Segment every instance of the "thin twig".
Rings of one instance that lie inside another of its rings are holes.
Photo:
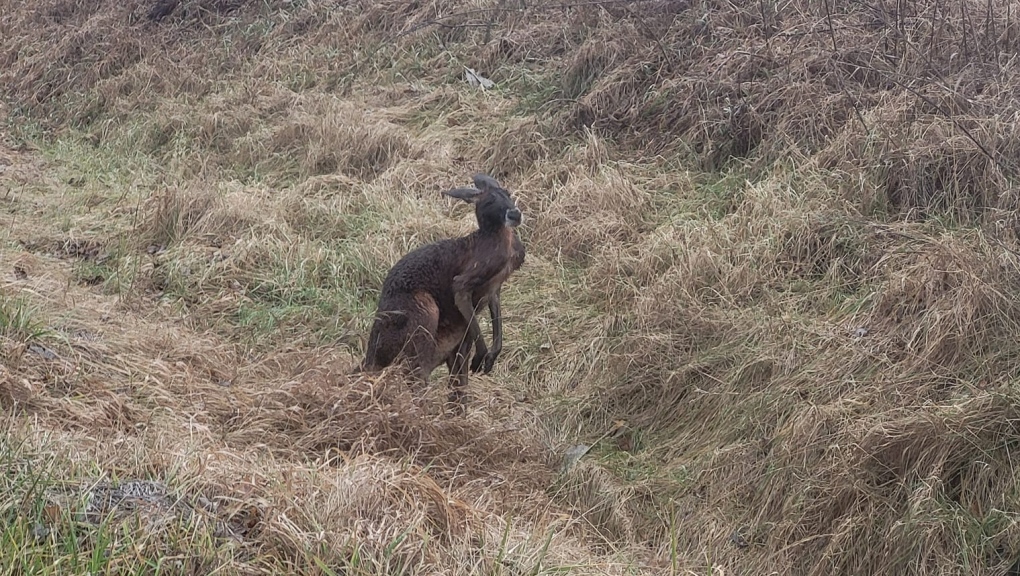
[[[826,19],[831,40],[832,44],[832,48],[834,52],[838,52],[837,43],[833,26],[830,3],[830,0],[825,0],[824,2],[826,15]]]
[[[642,32],[645,36],[655,42],[664,59],[671,69],[673,68],[673,61],[669,53],[658,36],[651,32],[642,18],[634,13],[629,6],[624,6],[624,10],[634,18]]]
[[[914,95],[936,110],[947,119],[958,129],[990,160],[1000,169],[1004,172],[1008,174],[1013,172],[1009,168],[1001,163],[984,145],[980,143],[972,133],[956,119],[954,115],[947,111],[940,105],[910,86],[891,76],[887,76],[893,83]]]
[[[851,95],[842,76],[837,69],[835,76],[839,81],[841,89],[850,101],[856,117],[864,129],[866,134],[871,134],[870,129],[861,112],[858,105],[857,99]],[[839,52],[831,15],[830,0],[825,0],[825,4],[826,18],[834,55],[838,58]]]
[[[1017,172],[1012,165],[1007,165],[993,154],[977,140],[975,136],[950,113],[929,98],[921,94],[916,90],[896,78],[891,74],[877,68],[871,68],[898,86],[909,92],[931,106],[952,123],[959,130],[990,160],[1001,170],[1009,175],[1015,175]],[[928,54],[910,42],[904,33],[897,27],[892,28],[907,49],[911,51],[926,64],[936,84],[948,92],[954,93],[953,89],[949,87],[944,78],[938,73],[938,69]],[[882,14],[879,9],[863,1],[856,2],[877,13]],[[932,16],[933,30],[931,42],[934,42],[935,32],[934,34],[935,13]]]
[[[765,7],[765,0],[759,0],[759,10],[762,23],[762,29],[765,39],[766,49],[771,52],[771,30],[767,18]]]

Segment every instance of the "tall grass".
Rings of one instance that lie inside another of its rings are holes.
[[[1016,20],[1005,2],[883,4],[607,2],[590,3],[225,2],[112,3],[50,0],[9,10],[0,19],[0,93],[3,97],[0,160],[0,400],[5,422],[0,566],[11,573],[602,574],[1002,574],[1017,566],[1017,486],[1012,461],[1017,415],[1016,103]],[[505,287],[506,348],[491,376],[472,376],[473,400],[464,416],[445,413],[439,387],[416,396],[397,373],[352,376],[387,267],[415,246],[472,230],[472,214],[439,195],[481,169],[505,180],[524,212],[528,262]],[[463,81],[466,66],[497,83],[484,92]],[[87,502],[107,502],[101,514],[86,514]]]

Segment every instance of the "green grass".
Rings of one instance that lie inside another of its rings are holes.
[[[317,242],[306,249],[264,252],[262,258],[247,259],[243,253],[238,259],[219,262],[201,257],[201,253],[190,254],[186,246],[175,250],[168,260],[155,269],[153,277],[163,300],[182,303],[204,326],[229,333],[236,331],[249,345],[270,346],[297,339],[312,345],[327,345],[350,337],[353,324],[361,325],[374,309],[377,293],[373,286],[381,285],[380,270],[371,270],[354,254],[327,249]],[[209,308],[216,308],[216,314],[202,313]]]
[[[74,512],[54,502],[52,497],[76,479],[68,462],[43,452],[34,452],[8,428],[0,437],[0,468],[5,472],[0,477],[0,574],[152,574],[135,554],[130,541],[119,537],[117,526],[105,521],[95,525],[79,520]]]
[[[949,210],[915,225],[844,188],[872,186],[820,165],[880,165],[881,148],[854,157],[851,133],[833,163],[786,160],[767,166],[729,158],[718,171],[700,168],[689,144],[673,143],[661,116],[698,120],[675,106],[696,84],[711,119],[729,65],[672,79],[652,65],[665,44],[628,37],[612,60],[638,71],[631,111],[598,104],[636,124],[582,135],[570,121],[575,99],[603,86],[608,58],[563,77],[578,42],[630,18],[600,7],[570,33],[581,7],[563,15],[563,31],[534,30],[564,45],[535,47],[536,61],[479,70],[499,83],[488,93],[466,87],[462,68],[489,58],[471,26],[455,30],[432,26],[394,42],[364,28],[316,28],[339,17],[314,5],[248,7],[190,31],[177,20],[154,27],[161,40],[187,38],[201,84],[176,94],[145,93],[144,75],[77,96],[77,125],[53,131],[18,107],[9,116],[6,141],[38,147],[47,165],[11,208],[19,219],[37,218],[25,245],[6,239],[2,254],[22,252],[43,273],[25,280],[53,307],[98,303],[138,323],[138,340],[117,340],[123,325],[88,327],[104,341],[77,343],[73,378],[30,356],[0,397],[56,429],[103,417],[124,429],[96,431],[99,442],[196,437],[213,473],[228,460],[240,468],[225,484],[250,475],[267,492],[237,497],[276,515],[246,542],[245,559],[267,571],[356,575],[415,573],[408,545],[423,541],[440,553],[454,547],[431,532],[435,519],[399,525],[379,541],[301,499],[343,493],[347,458],[322,451],[353,440],[335,438],[330,426],[362,416],[328,393],[347,384],[338,369],[309,365],[366,335],[384,275],[398,254],[454,228],[428,194],[488,162],[507,174],[531,208],[523,234],[531,257],[502,291],[507,341],[500,369],[478,381],[498,392],[476,404],[470,418],[544,446],[528,465],[557,460],[559,445],[593,444],[577,487],[635,529],[616,532],[569,495],[546,486],[510,493],[520,507],[547,496],[535,518],[517,518],[487,487],[531,479],[512,462],[467,462],[471,442],[452,450],[456,466],[414,472],[439,486],[425,498],[431,507],[462,500],[486,529],[468,532],[471,545],[500,538],[494,555],[470,550],[481,572],[496,575],[589,573],[555,555],[561,534],[549,518],[568,517],[585,542],[576,556],[606,561],[600,550],[637,548],[671,573],[794,572],[800,558],[833,568],[874,567],[873,550],[898,535],[891,562],[905,572],[921,564],[980,573],[1014,540],[1014,482],[1007,467],[1015,403],[973,388],[1016,371],[1011,252],[991,249]],[[0,573],[183,573],[224,569],[239,558],[196,524],[146,536],[112,517],[93,525],[47,505],[50,490],[126,469],[155,477],[179,447],[145,446],[137,461],[73,462],[23,447],[9,436],[0,465]],[[10,284],[0,295],[0,345],[45,338],[47,322]],[[474,420],[410,421],[424,440],[369,454],[377,465],[430,446],[427,441]],[[778,115],[753,93],[783,70],[719,58],[751,73],[734,96],[761,114]],[[966,333],[970,358],[945,360],[925,347]],[[746,528],[761,539],[741,552],[704,534]],[[883,297],[922,302],[894,320],[875,313]],[[389,23],[396,32],[438,16],[442,6],[429,6]],[[322,483],[292,486],[303,467],[330,458]],[[252,381],[210,388],[205,380],[250,369]],[[94,243],[97,253],[50,255],[66,241]],[[164,420],[146,420],[132,402],[145,392]],[[636,133],[667,144],[663,152],[626,147]],[[373,406],[364,412],[389,426],[407,414]],[[511,524],[532,522],[527,543],[511,543]],[[738,27],[699,46],[709,51],[743,33]],[[973,502],[951,496],[953,481],[976,490]],[[279,475],[244,457],[268,451]],[[691,496],[690,517],[677,518],[677,500]],[[608,434],[618,420],[629,427],[625,439]],[[735,3],[724,11],[737,23],[747,20]],[[990,468],[960,468],[960,461],[987,462]],[[841,505],[843,517],[824,516]]]
[[[124,248],[115,247],[108,253],[96,258],[86,258],[76,259],[72,265],[71,276],[74,281],[84,286],[91,286],[106,294],[125,295],[135,294],[134,285],[141,273],[140,269],[143,257],[139,254],[128,253]]]
[[[0,335],[19,341],[26,342],[40,338],[49,333],[49,329],[37,317],[38,313],[36,309],[23,298],[8,296],[5,292],[0,292]]]
[[[513,66],[501,72],[505,78],[505,93],[513,98],[514,105],[509,114],[515,116],[528,116],[533,115],[540,116],[552,112],[557,101],[563,100],[561,87],[555,76],[537,71],[525,66]]]

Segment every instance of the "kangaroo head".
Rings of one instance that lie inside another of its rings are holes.
[[[512,228],[519,226],[523,220],[523,216],[509,192],[501,186],[496,180],[485,174],[477,174],[473,177],[474,187],[457,188],[444,192],[444,194],[474,204],[479,228],[483,230],[493,230],[504,226]]]

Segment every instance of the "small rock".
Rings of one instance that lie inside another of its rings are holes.
[[[479,87],[484,90],[495,87],[495,83],[483,76],[472,68],[465,67],[465,77],[467,82],[474,87]]]
[[[564,454],[562,470],[565,474],[567,472],[590,450],[590,446],[582,444],[578,444],[569,448]]]
[[[54,360],[58,358],[58,355],[49,349],[42,345],[33,343],[28,346],[28,351],[40,356],[47,360]]]
[[[95,333],[85,329],[79,329],[72,332],[72,337],[79,340],[90,341],[96,341],[100,339],[99,335]]]
[[[196,504],[203,509],[210,512],[215,512],[218,508],[217,504],[211,501],[203,496],[199,496],[196,500]]]
[[[50,529],[41,523],[38,522],[33,525],[32,532],[33,536],[37,539],[43,539],[47,537],[50,533]]]
[[[868,335],[869,334],[869,330],[868,329],[863,327],[858,327],[853,333],[854,336],[858,338],[862,338]]]

